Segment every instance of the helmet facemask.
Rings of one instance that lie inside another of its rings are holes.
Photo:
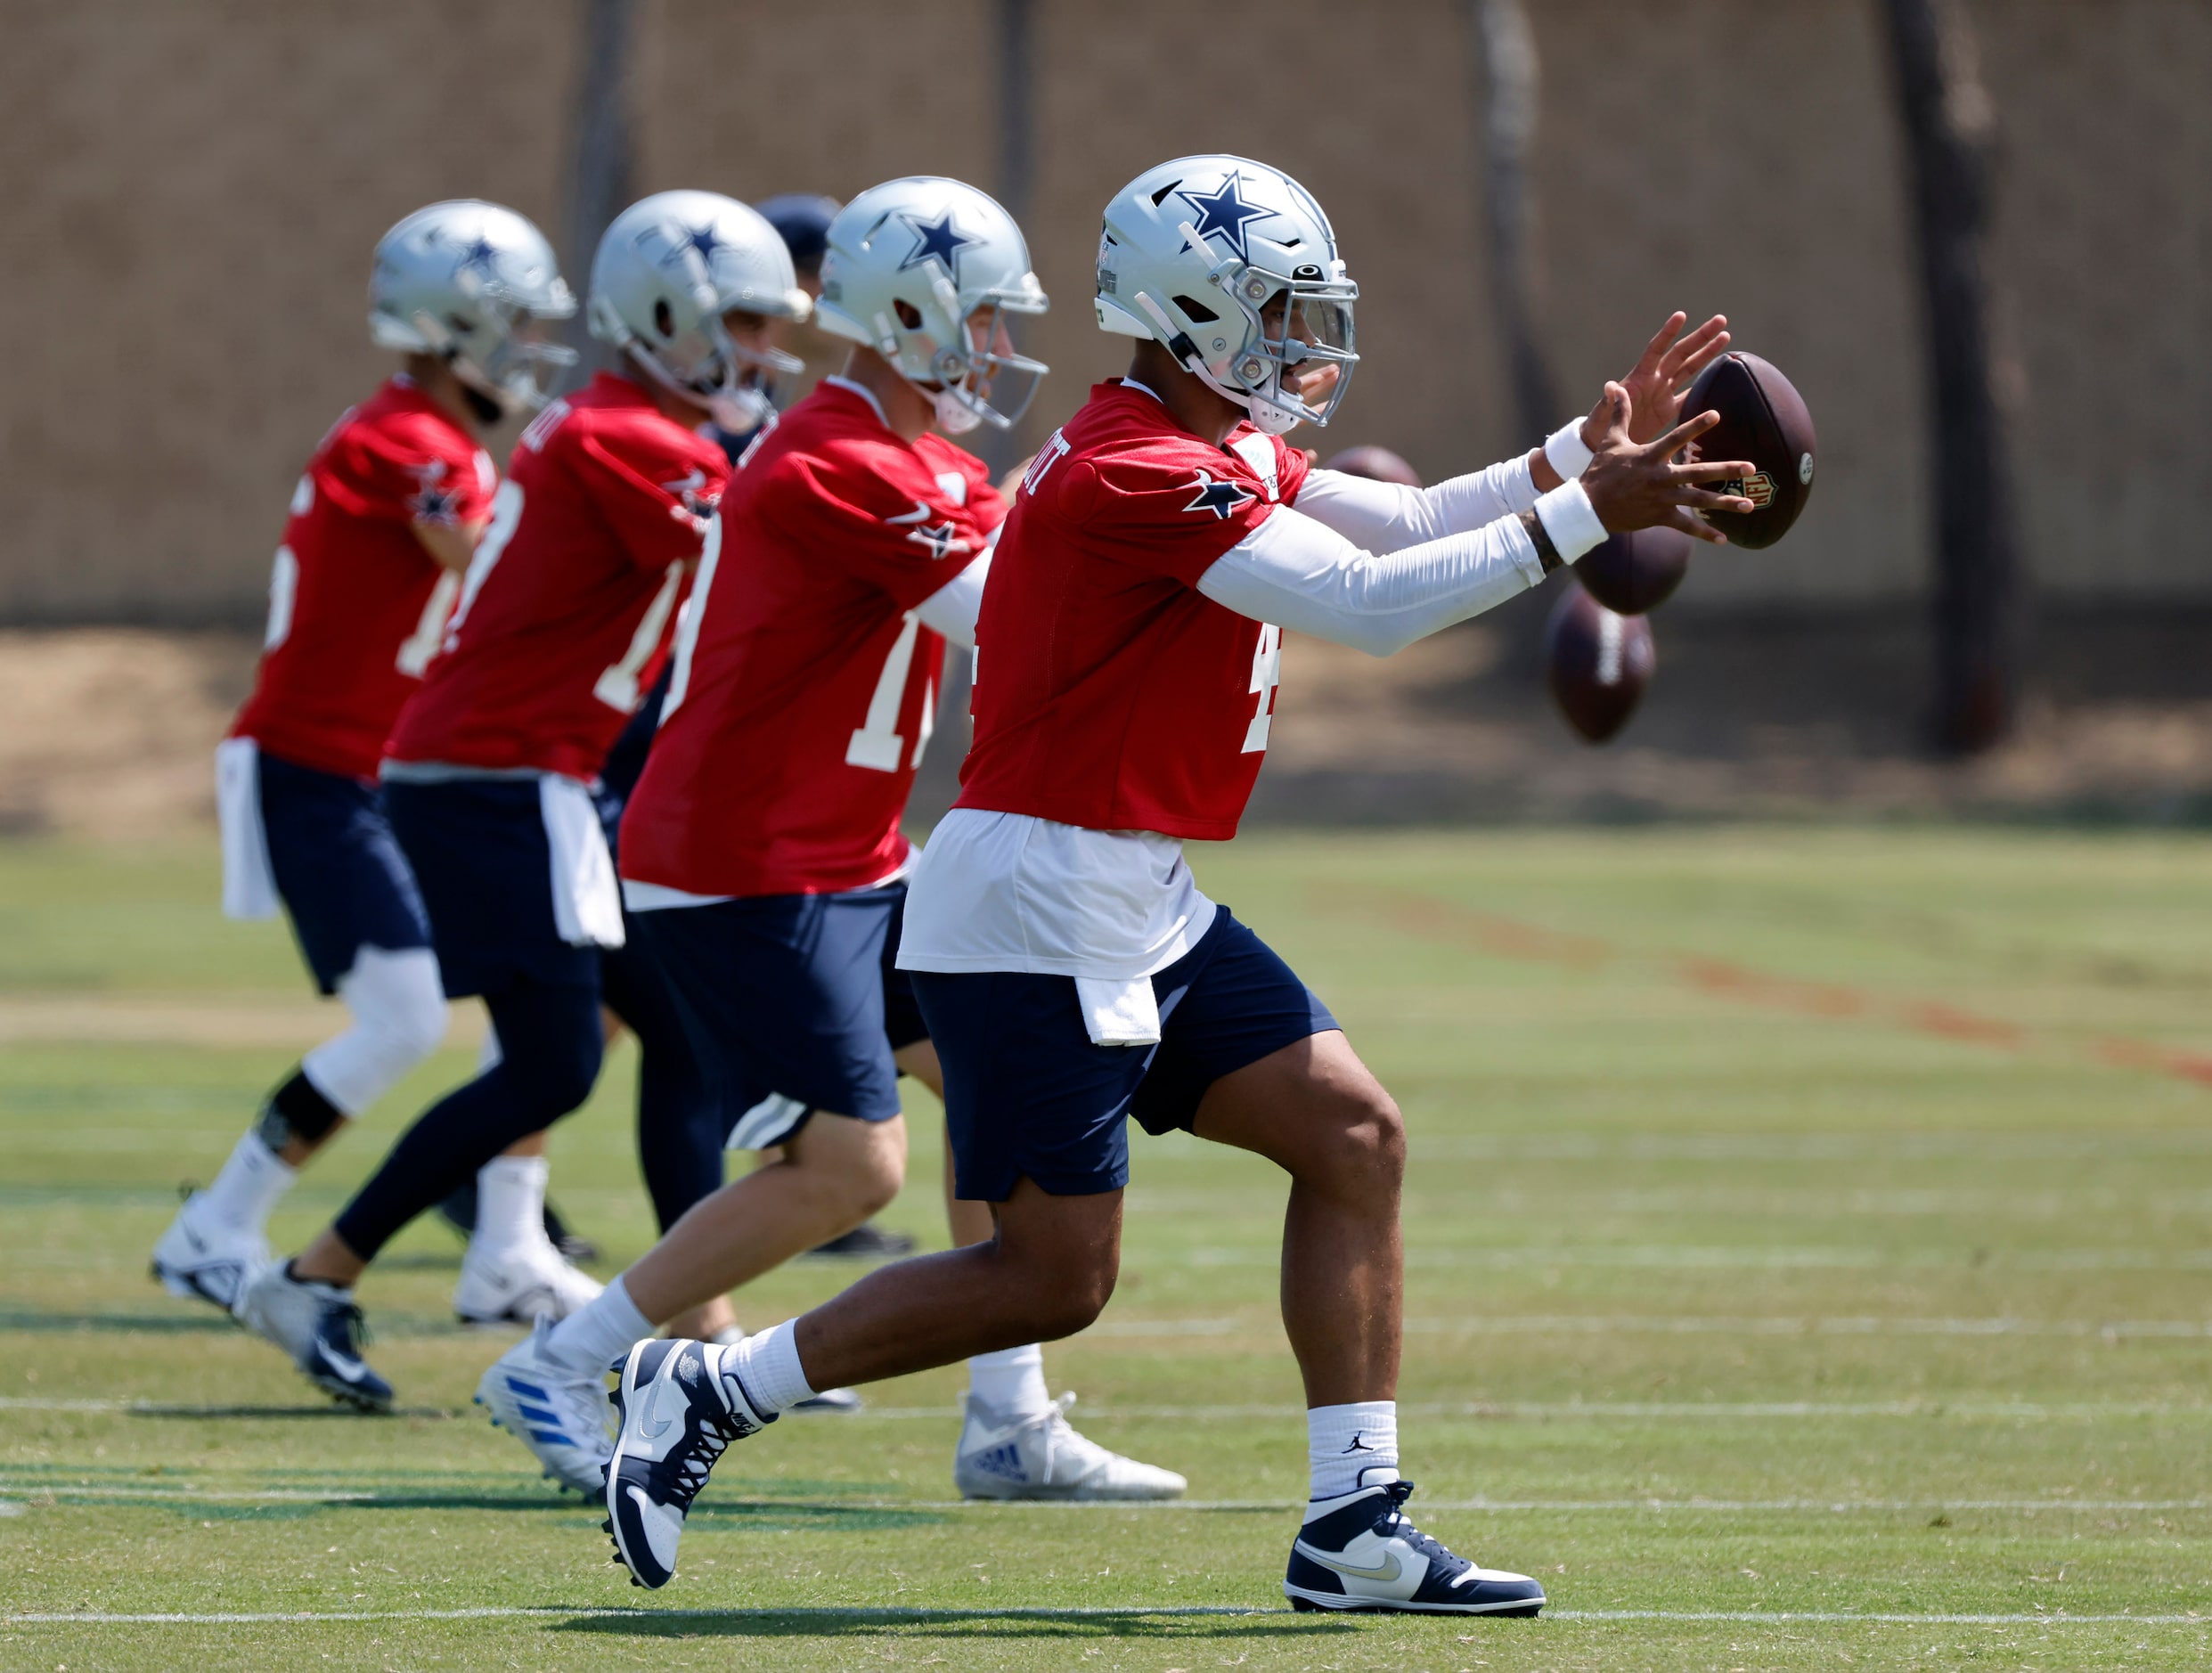
[[[1231,255],[1209,272],[1209,297],[1225,301],[1245,323],[1241,344],[1229,352],[1206,356],[1193,348],[1188,368],[1218,394],[1245,409],[1254,427],[1267,435],[1283,435],[1302,421],[1324,428],[1347,392],[1358,355],[1354,349],[1353,307],[1359,287],[1339,270],[1333,275],[1316,264],[1302,264],[1288,274],[1268,271]],[[1175,305],[1204,329],[1192,306],[1207,310],[1208,304],[1179,295]],[[1208,249],[1194,225],[1185,222],[1179,229],[1193,249]]]
[[[639,241],[649,257],[680,269],[683,280],[670,289],[673,295],[688,290],[690,321],[682,322],[667,297],[655,303],[652,320],[657,344],[632,332],[624,347],[649,377],[679,396],[699,405],[724,429],[739,432],[755,428],[774,415],[767,388],[775,374],[804,371],[804,361],[773,347],[756,349],[739,342],[731,333],[717,306],[718,295],[707,261],[691,244],[671,244],[665,224],[650,231]]]
[[[1004,431],[1018,421],[1033,397],[1047,366],[1015,350],[1008,315],[1043,312],[1043,294],[1033,288],[984,291],[963,314],[957,291],[941,274],[932,273],[926,306],[894,296],[891,313],[877,315],[878,350],[918,390],[932,400],[935,426],[949,436],[965,435],[985,424]]]

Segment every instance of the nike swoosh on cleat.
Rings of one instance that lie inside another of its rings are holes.
[[[657,1379],[647,1390],[638,1417],[639,1432],[641,1437],[649,1441],[657,1440],[674,1424],[676,1419],[657,1417],[658,1400],[664,1385]]]
[[[326,1348],[320,1348],[317,1352],[322,1363],[349,1383],[360,1383],[368,1374],[368,1369],[363,1361],[339,1355]]]
[[[1319,1551],[1302,1540],[1297,1540],[1294,1547],[1300,1554],[1322,1566],[1343,1575],[1386,1584],[1397,1581],[1404,1572],[1403,1563],[1395,1552],[1385,1552],[1385,1565],[1367,1567],[1347,1563],[1341,1556]]]

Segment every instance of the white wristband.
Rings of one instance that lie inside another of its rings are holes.
[[[1534,509],[1562,559],[1570,564],[1604,542],[1608,535],[1580,483],[1571,479],[1538,497]]]
[[[1545,457],[1564,482],[1573,482],[1587,469],[1595,454],[1583,442],[1580,433],[1584,420],[1575,419],[1548,437],[1543,445]]]

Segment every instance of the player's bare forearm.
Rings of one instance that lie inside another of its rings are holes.
[[[486,519],[455,525],[413,524],[412,530],[426,552],[443,568],[456,573],[465,573],[472,561],[475,550],[486,525]]]

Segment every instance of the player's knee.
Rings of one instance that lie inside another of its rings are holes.
[[[393,952],[364,946],[340,988],[355,1023],[393,1073],[404,1073],[439,1048],[445,1036],[448,1015],[435,956],[426,948]]]
[[[1341,1097],[1326,1161],[1326,1172],[1345,1187],[1363,1194],[1380,1191],[1395,1194],[1402,1185],[1407,1147],[1403,1117],[1393,1099],[1376,1083],[1344,1092]]]
[[[517,1098],[542,1125],[575,1110],[589,1098],[600,1069],[603,1048],[595,1027],[574,1039],[548,1043],[543,1050],[506,1052],[498,1072],[506,1076]]]
[[[851,1175],[852,1203],[863,1220],[888,1206],[903,1185],[905,1156],[904,1145],[881,1141],[870,1144]]]
[[[1113,1295],[1118,1277],[1118,1249],[1115,1245],[1071,1243],[1040,1247],[1032,1243],[1020,1251],[1007,1251],[1003,1238],[998,1246],[1024,1278],[1021,1310],[1032,1339],[1047,1342],[1078,1334],[1095,1322]]]
[[[444,1043],[448,1025],[448,1008],[441,992],[432,990],[412,994],[404,1004],[395,1008],[387,1022],[387,1032],[393,1057],[405,1058],[411,1066],[426,1059]]]

